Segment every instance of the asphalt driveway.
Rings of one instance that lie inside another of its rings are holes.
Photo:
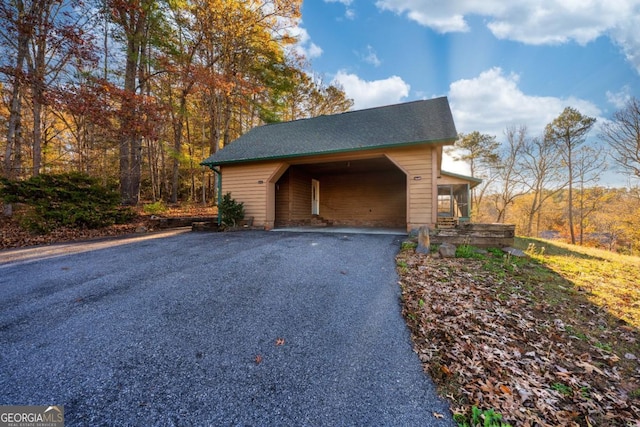
[[[307,234],[251,231],[234,233],[169,232],[164,234],[16,251],[0,251],[0,405],[64,405],[66,425],[392,425],[453,426],[447,404],[437,397],[431,380],[423,373],[418,359],[412,350],[408,330],[401,316],[394,258],[399,246],[399,237],[386,235]]]

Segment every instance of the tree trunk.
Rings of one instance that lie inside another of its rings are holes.
[[[132,184],[132,175],[131,152],[135,135],[131,128],[133,124],[130,118],[134,104],[133,98],[135,95],[135,75],[136,67],[132,60],[127,59],[125,75],[125,90],[120,120],[119,160],[121,197],[123,205],[135,205],[137,201],[135,199]]]
[[[574,226],[573,215],[573,174],[571,150],[569,146],[568,153],[568,164],[569,176],[568,199],[568,214],[570,234],[571,240],[571,244],[575,245],[576,241]]]
[[[138,203],[140,179],[140,169],[141,139],[135,130],[136,110],[136,93],[138,64],[140,57],[142,31],[144,27],[141,24],[139,29],[133,34],[128,35],[123,97],[120,115],[119,160],[120,172],[120,186],[122,205],[134,206]]]
[[[32,79],[31,88],[32,93],[33,113],[32,170],[32,175],[35,176],[39,175],[42,162],[42,109],[44,101],[45,83],[45,78],[47,43],[49,32],[50,6],[49,2],[44,1],[42,5],[43,9],[39,15],[42,21],[38,27],[38,33],[35,40],[35,54],[31,68]]]
[[[4,162],[4,175],[9,178],[14,178],[19,175],[21,151],[21,137],[22,139],[21,126],[22,90],[23,67],[28,49],[29,38],[27,34],[18,33],[18,42],[16,64],[13,79],[13,85],[10,103],[10,113],[8,122],[7,139]]]
[[[180,94],[178,114],[174,120],[174,151],[175,149],[172,171],[172,180],[171,203],[177,203],[178,198],[179,180],[179,175],[180,157],[182,145],[182,134],[186,112],[186,101],[187,93],[183,90]]]
[[[152,201],[155,202],[157,201],[157,193],[156,189],[157,181],[157,168],[155,152],[155,142],[148,138],[147,143],[147,157],[149,172],[151,186],[152,196]]]
[[[33,106],[33,130],[32,153],[33,157],[32,162],[32,175],[35,176],[39,175],[42,161],[42,123],[41,118],[42,110],[42,106],[41,102],[37,101],[34,95]]]
[[[526,233],[527,236],[531,237],[532,235],[533,227],[533,223],[536,211],[538,210],[538,191],[534,191],[534,199],[531,204],[531,207],[529,211],[528,218]]]

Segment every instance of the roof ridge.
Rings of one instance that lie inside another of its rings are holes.
[[[316,116],[300,118],[288,121],[265,123],[264,125],[260,125],[253,128],[252,129],[263,126],[267,126],[283,124],[292,123],[324,117],[337,117],[349,114],[357,113],[366,112],[374,110],[378,110],[388,108],[393,108],[401,106],[407,106],[411,104],[424,103],[428,102],[432,102],[443,99],[447,99],[446,95],[434,98],[428,99],[422,99],[410,101],[371,107],[355,110],[349,110],[344,112],[331,114],[323,114]]]
[[[421,103],[426,102],[432,102],[443,99],[447,99],[446,95],[438,97],[427,99],[422,99],[410,101],[402,102],[397,102],[397,103],[378,106],[365,108],[356,110],[350,110],[346,112],[338,114],[343,114],[361,112],[379,109],[402,106],[407,106],[411,104]]]

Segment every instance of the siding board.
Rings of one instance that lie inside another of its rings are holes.
[[[400,171],[385,171],[320,177],[320,215],[324,218],[340,225],[358,225],[397,227],[406,225],[406,182],[404,174]]]
[[[221,168],[222,176],[222,190],[223,194],[230,192],[232,197],[237,201],[244,203],[245,213],[245,217],[254,217],[254,225],[267,227],[272,219],[268,221],[267,214],[267,202],[269,190],[269,186],[275,184],[269,182],[270,177],[283,165],[281,162],[265,162],[258,163],[235,165],[226,165]],[[275,204],[275,198],[270,202]]]

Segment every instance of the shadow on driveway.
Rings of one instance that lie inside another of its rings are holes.
[[[446,403],[437,397],[431,380],[423,373],[401,314],[394,258],[400,243],[398,236],[380,235],[249,232],[229,233],[180,233],[50,256],[45,255],[0,263],[0,404],[31,405],[64,404],[66,425],[454,425]]]

